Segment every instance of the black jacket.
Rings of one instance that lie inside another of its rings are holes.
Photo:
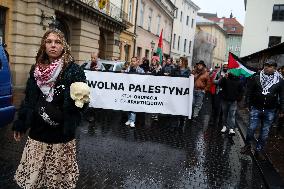
[[[86,78],[83,69],[78,65],[72,62],[67,66],[63,72],[61,77],[55,82],[65,86],[65,88],[62,92],[62,97],[58,100],[62,102],[56,102],[61,105],[58,107],[62,110],[62,114],[63,120],[59,126],[53,127],[49,126],[46,122],[39,118],[37,108],[41,93],[42,94],[38,86],[34,77],[34,67],[33,65],[30,72],[30,76],[28,79],[25,92],[25,98],[21,105],[20,109],[18,111],[18,119],[14,123],[12,129],[19,132],[24,133],[30,127],[29,137],[35,140],[48,143],[61,143],[70,141],[75,138],[75,129],[79,124],[81,120],[81,113],[79,113],[83,110],[75,106],[75,102],[71,99],[70,94],[70,85],[75,82],[85,82]],[[84,108],[87,106],[85,104]]]
[[[232,76],[234,75],[229,74],[228,78],[225,77],[221,79],[220,84],[221,89],[222,87],[221,98],[228,101],[237,101],[241,99],[243,93],[243,89],[241,81],[238,77]]]
[[[267,95],[263,95],[262,93],[262,89],[260,81],[260,77],[261,76],[257,75],[248,81],[247,96],[247,102],[249,107],[253,106],[254,107],[261,110],[266,109],[272,109],[277,108],[280,104],[280,109],[281,109],[283,113],[284,110],[284,82],[281,78],[280,81],[276,84],[272,85],[269,89],[269,93]]]

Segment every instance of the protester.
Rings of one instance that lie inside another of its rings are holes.
[[[162,68],[160,64],[159,63],[159,57],[157,56],[153,56],[151,60],[151,64],[150,65],[147,73],[151,73],[149,74],[157,76],[162,75]]]
[[[92,52],[91,55],[91,60],[88,61],[83,64],[82,67],[85,69],[93,71],[104,71],[105,69],[105,67],[97,60],[99,60],[98,56],[99,52],[95,51],[97,52]]]
[[[196,64],[194,71],[193,69],[194,81],[193,102],[193,116],[191,117],[195,118],[198,117],[200,111],[202,107],[203,101],[205,94],[205,90],[210,82],[209,74],[207,71],[205,63],[202,60],[197,63]]]
[[[178,68],[177,68],[175,76],[189,78],[189,77],[191,74],[191,72],[189,68],[188,67],[188,61],[186,57],[181,57],[178,65]],[[179,124],[178,122],[180,128],[185,126],[187,118],[188,117],[182,116],[178,116],[178,120]]]
[[[173,64],[171,57],[169,57],[166,59],[166,63],[164,67],[163,65],[162,71],[163,75],[168,76],[174,76],[175,71],[176,69],[174,65]]]
[[[132,57],[131,60],[130,64],[126,71],[124,72],[129,73],[138,73],[140,74],[145,73],[143,69],[138,66],[139,62],[137,58],[138,57]],[[128,119],[126,123],[124,124],[128,126],[129,126],[133,128],[135,127],[136,115],[136,113],[134,112],[129,112],[128,117]]]
[[[232,74],[233,73],[228,73],[228,77],[223,77],[220,82],[220,87],[222,88],[221,99],[221,104],[223,115],[223,127],[221,131],[223,133],[227,132],[227,128],[229,128],[229,135],[234,136],[232,135],[236,135],[234,130],[236,126],[235,114],[237,109],[237,102],[241,100],[243,92],[243,89],[242,84],[239,77]]]
[[[221,79],[227,76],[228,64],[229,63],[224,63],[221,69],[218,69],[217,73],[215,75],[213,71],[212,78],[212,80],[213,82],[211,87],[210,90],[212,94],[212,110],[210,124],[217,125],[219,124],[222,107],[221,109],[221,99],[222,89],[220,85],[220,83]],[[214,89],[211,88],[215,87],[214,88]]]
[[[248,84],[248,89],[247,93],[248,97],[248,102],[250,113],[250,123],[248,128],[246,137],[245,142],[245,146],[241,149],[241,153],[249,153],[251,150],[251,143],[254,139],[254,134],[257,127],[260,122],[264,123],[263,124],[260,130],[260,133],[256,144],[255,153],[256,157],[260,160],[264,160],[265,158],[263,152],[268,136],[271,125],[274,119],[276,109],[279,101],[280,105],[280,117],[284,116],[283,115],[284,109],[284,84],[280,74],[277,70],[276,72],[277,63],[273,60],[268,60],[264,63],[264,67],[260,74],[253,77]]]
[[[23,188],[75,188],[79,173],[76,157],[76,151],[75,130],[81,119],[81,109],[76,106],[70,95],[70,85],[75,82],[85,82],[86,78],[83,70],[75,63],[73,58],[70,53],[70,48],[66,41],[62,32],[56,29],[53,29],[46,32],[41,39],[41,44],[36,57],[36,62],[31,69],[25,92],[25,98],[18,112],[18,117],[13,126],[15,140],[19,142],[29,127],[28,137],[21,160],[15,175],[15,179],[18,185]]]
[[[144,57],[142,60],[142,64],[140,66],[144,71],[146,74],[149,70],[149,64],[150,64],[148,59],[146,58],[148,57]]]

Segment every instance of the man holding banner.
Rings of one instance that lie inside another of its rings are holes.
[[[141,68],[140,68],[138,64],[139,62],[137,58],[138,57],[132,57],[131,60],[130,66],[128,68],[125,72],[128,73],[134,73],[143,74],[144,72],[145,71]],[[134,112],[130,112],[128,115],[128,121],[124,124],[128,126],[129,126],[133,128],[135,127],[136,115],[136,113]]]

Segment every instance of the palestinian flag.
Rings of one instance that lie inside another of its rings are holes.
[[[157,49],[156,52],[158,57],[159,55],[160,60],[160,64],[162,64],[163,58],[163,40],[162,33],[163,35],[163,30],[162,28],[160,35]]]
[[[243,65],[240,62],[237,56],[230,52],[229,54],[228,63],[228,69],[229,69],[228,71],[234,75],[237,76],[244,75],[242,76],[248,77],[252,76],[255,72],[248,69]]]

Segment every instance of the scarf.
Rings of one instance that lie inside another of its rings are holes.
[[[270,75],[265,74],[263,70],[260,73],[260,82],[263,90],[262,93],[264,95],[266,95],[271,92],[267,91],[269,90],[269,88],[275,84],[277,84],[282,77],[277,70],[276,72],[275,70],[274,74]]]
[[[35,69],[34,76],[36,80],[37,84],[41,91],[44,95],[47,102],[51,102],[53,99],[54,94],[54,90],[55,82],[62,69],[63,64],[62,59],[58,59],[47,65],[37,65]]]

